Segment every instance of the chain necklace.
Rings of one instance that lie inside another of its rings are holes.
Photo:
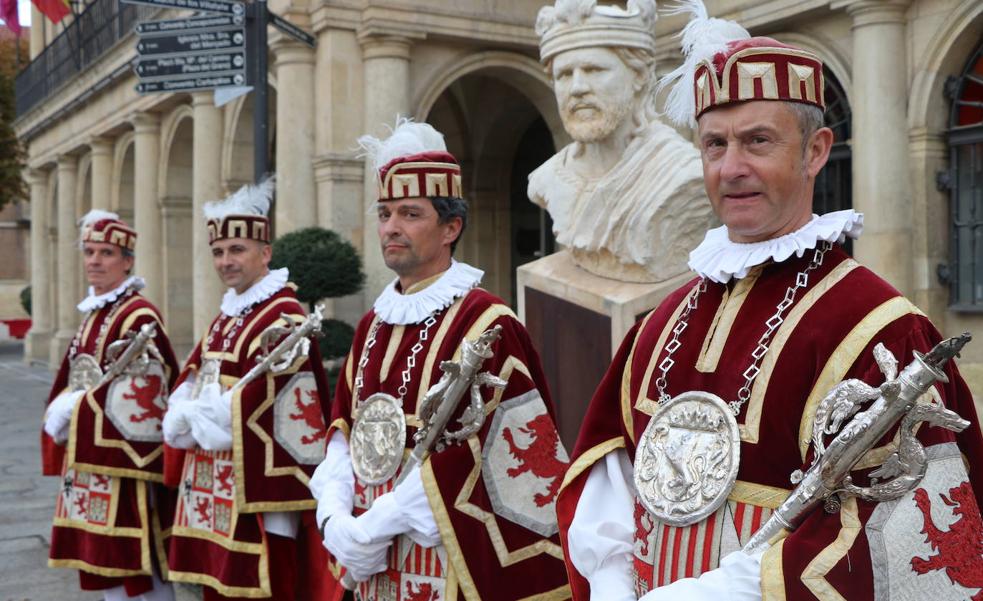
[[[749,366],[743,373],[744,383],[737,393],[737,399],[728,402],[728,406],[735,416],[739,415],[743,406],[750,398],[753,383],[760,372],[760,363],[768,352],[771,337],[784,321],[784,313],[792,305],[799,290],[807,286],[810,273],[822,265],[825,253],[834,245],[830,242],[824,242],[814,250],[813,257],[809,265],[796,275],[795,283],[787,288],[784,298],[777,306],[774,315],[765,322],[766,329],[759,339],[756,348],[751,354],[752,360]],[[659,405],[666,404],[671,398],[667,392],[667,375],[675,363],[671,356],[681,347],[680,336],[687,327],[692,312],[697,308],[700,295],[705,292],[708,286],[707,278],[703,277],[697,286],[697,291],[687,300],[687,305],[672,331],[672,337],[663,349],[668,353],[658,367],[662,375],[656,380]]]
[[[408,384],[411,379],[411,372],[416,364],[416,357],[423,348],[424,343],[428,340],[430,328],[437,323],[437,316],[443,310],[436,310],[423,322],[424,327],[420,330],[417,341],[412,348],[407,360],[406,367],[401,374],[401,383],[397,390],[399,404],[402,404],[408,391]],[[367,339],[358,363],[353,392],[353,406],[356,410],[361,400],[360,395],[361,391],[364,386],[364,370],[368,363],[371,348],[376,345],[376,336],[383,322],[380,317],[375,323]]]
[[[95,342],[95,350],[101,347],[104,338],[120,306],[138,290],[134,286],[128,286],[109,307],[109,311],[100,326]],[[69,351],[69,360],[74,359],[79,352],[81,345],[81,341],[86,325],[91,317],[95,315],[101,308],[95,309],[87,312],[81,321],[78,329],[70,344]]]
[[[210,349],[215,337],[220,331],[223,325],[234,319],[233,325],[223,337],[222,342],[222,352],[227,352],[238,332],[245,322],[245,319],[254,309],[260,301],[246,307],[242,312],[235,316],[230,316],[226,319],[216,320],[211,329],[206,339],[206,349]]]

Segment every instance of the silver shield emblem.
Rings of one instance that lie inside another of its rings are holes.
[[[383,393],[375,393],[362,402],[358,408],[351,434],[351,454],[354,472],[359,479],[366,484],[375,485],[381,484],[391,479],[396,473],[401,463],[406,443],[406,421],[400,401],[391,395]]]
[[[97,384],[102,377],[102,371],[96,358],[89,354],[78,354],[71,362],[70,366],[68,387],[71,391],[88,390]]]
[[[736,420],[727,404],[716,395],[700,391],[692,391],[678,395],[658,408],[641,436],[635,458],[634,481],[640,502],[650,513],[665,524],[680,527],[695,523],[715,512],[726,499],[735,482],[739,465],[740,437]]]

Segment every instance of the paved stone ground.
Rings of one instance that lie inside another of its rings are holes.
[[[94,601],[102,598],[102,594],[79,591],[77,571],[48,568],[46,563],[50,542],[50,530],[58,482],[56,478],[40,476],[39,434],[43,405],[53,378],[46,366],[28,366],[23,361],[23,347],[19,344],[0,341],[0,509],[0,601]],[[200,600],[200,593],[190,587],[178,589],[178,601]]]

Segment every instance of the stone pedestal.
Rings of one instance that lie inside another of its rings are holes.
[[[693,277],[689,272],[661,283],[645,284],[623,282],[597,276],[577,266],[567,251],[562,251],[517,268],[517,278],[519,318],[525,325],[541,357],[557,412],[562,439],[568,449],[572,449],[592,395],[607,369],[611,359],[631,327],[673,291]]]

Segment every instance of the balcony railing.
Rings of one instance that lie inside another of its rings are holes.
[[[152,7],[122,4],[117,0],[94,0],[88,2],[74,20],[16,77],[16,109],[18,115],[23,115],[97,60],[113,47],[119,40],[131,33],[136,22],[147,18],[160,9]]]

